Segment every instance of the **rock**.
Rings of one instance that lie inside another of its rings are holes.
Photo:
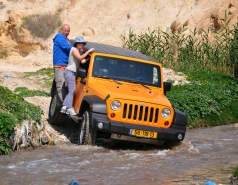
[[[94,36],[95,34],[94,30],[91,28],[89,27],[85,29],[82,33],[83,36]]]
[[[44,135],[41,137],[41,143],[44,145],[49,143],[48,137]]]
[[[163,68],[164,77],[164,81],[168,81],[172,82],[173,85],[181,85],[189,83],[190,82],[186,80],[186,78],[185,74],[180,72],[176,72],[171,69]]]

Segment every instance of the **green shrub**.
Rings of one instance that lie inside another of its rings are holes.
[[[14,93],[7,88],[5,87],[0,86],[0,139],[0,155],[4,155],[10,153],[12,149],[9,142],[11,141],[11,137],[14,133],[14,128],[17,124],[21,124],[23,120],[35,120],[36,123],[41,123],[41,116],[43,113],[39,106],[36,106],[32,104],[25,101],[21,95],[14,94]]]
[[[8,144],[8,139],[12,136],[14,132],[14,128],[16,124],[16,120],[11,114],[2,112],[0,110],[0,155],[5,155],[10,153],[11,151],[11,147],[9,143]]]
[[[59,14],[46,13],[48,14],[38,15],[40,14],[32,15],[28,16],[23,19],[22,27],[26,28],[30,31],[32,35],[36,37],[45,39],[55,32],[55,31],[61,24]]]
[[[41,118],[41,116],[43,113],[39,106],[36,106],[32,104],[25,101],[22,96],[15,94],[8,89],[4,87],[0,86],[0,92],[1,96],[0,103],[0,110],[11,113],[16,119],[17,122],[19,123],[24,120],[35,120],[36,122],[40,122]]]
[[[218,72],[212,71],[200,71],[198,72],[193,72],[187,73],[190,84],[179,86],[173,86],[170,92],[167,93],[168,98],[174,106],[176,108],[182,111],[188,115],[189,125],[196,127],[200,124],[213,125],[218,125],[238,121],[238,105],[238,81],[230,75],[226,75]]]
[[[0,137],[0,155],[6,155],[11,153],[12,149],[10,145],[7,141]]]
[[[233,177],[238,177],[238,165],[234,170]]]
[[[1,52],[0,50],[0,59],[7,59],[8,57],[8,52],[6,50],[2,50]]]
[[[27,97],[38,96],[49,96],[49,93],[45,92],[41,90],[30,90],[25,87],[19,87],[15,89],[14,92],[23,97]]]
[[[15,124],[16,126],[16,121],[14,117],[11,114],[2,112],[0,110],[0,137],[5,138],[6,138],[10,137],[14,130]]]

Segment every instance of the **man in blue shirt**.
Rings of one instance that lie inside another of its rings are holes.
[[[56,35],[53,39],[53,63],[54,71],[56,86],[59,98],[61,101],[62,103],[66,93],[66,88],[64,88],[65,84],[64,74],[63,73],[68,64],[68,61],[69,53],[72,47],[70,44],[68,37],[68,36],[70,32],[70,26],[67,24],[63,24],[61,28],[61,29],[60,33],[56,34]]]

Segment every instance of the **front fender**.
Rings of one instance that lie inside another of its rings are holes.
[[[85,96],[83,99],[83,101],[89,102],[88,103],[90,106],[92,112],[100,113],[103,114],[107,114],[106,106],[106,102],[100,98],[96,96],[92,95],[93,96]]]
[[[186,130],[187,122],[188,124],[188,119],[186,115],[184,113],[177,109],[174,109],[175,112],[173,122],[171,126],[171,128],[175,128],[181,130]]]

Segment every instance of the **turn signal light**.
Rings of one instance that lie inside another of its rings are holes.
[[[115,116],[115,113],[111,113],[110,116],[112,118],[116,117]]]
[[[164,123],[165,126],[168,126],[169,124],[168,120],[167,122],[166,120]]]

